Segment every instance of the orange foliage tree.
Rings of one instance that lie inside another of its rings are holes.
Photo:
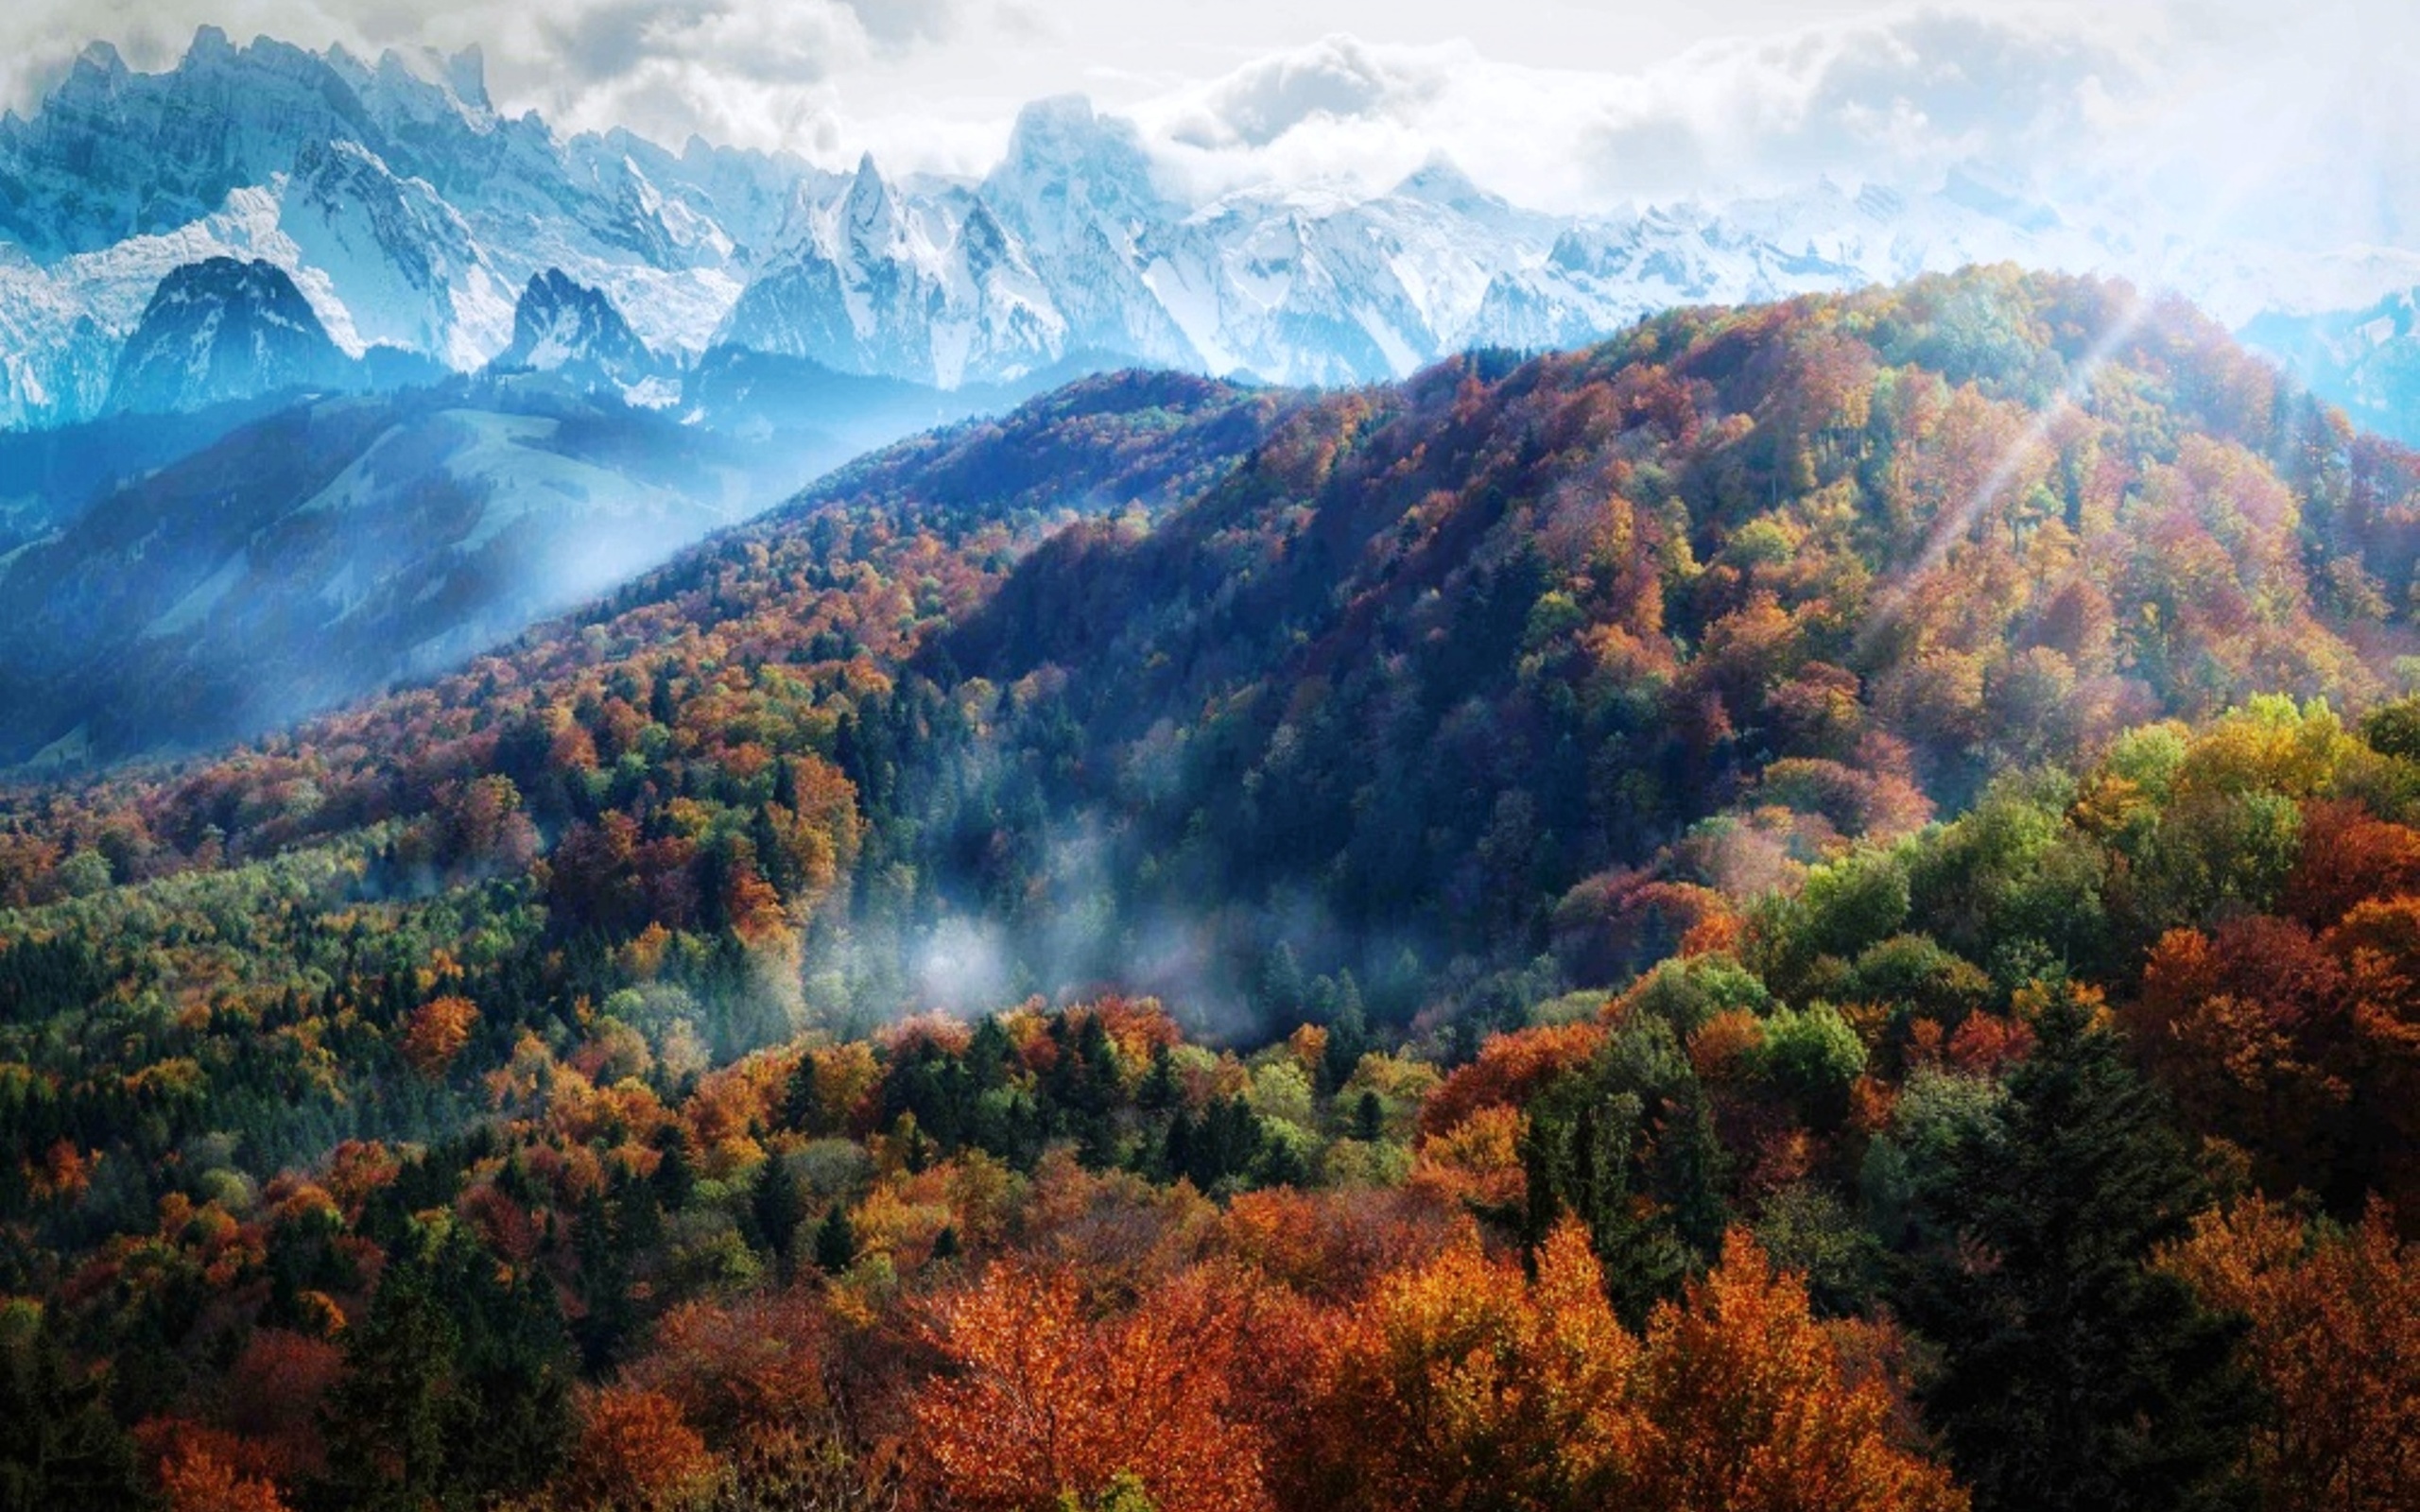
[[[1607,1033],[1599,1023],[1585,1022],[1564,1025],[1530,1028],[1487,1039],[1475,1060],[1455,1070],[1428,1099],[1422,1111],[1421,1125],[1426,1133],[1443,1134],[1482,1108],[1521,1105],[1540,1087],[1565,1072],[1585,1064],[1603,1045]]]
[[[413,1010],[407,1020],[400,1050],[409,1064],[424,1075],[440,1076],[466,1043],[479,1017],[477,1008],[469,999],[455,995],[440,996]]]
[[[1886,1379],[1854,1370],[1836,1337],[1811,1316],[1803,1280],[1778,1270],[1742,1231],[1728,1236],[1721,1264],[1677,1304],[1659,1305],[1643,1342],[1625,1332],[1606,1300],[1603,1274],[1578,1222],[1564,1219],[1538,1250],[1532,1280],[1513,1262],[1486,1255],[1473,1231],[1431,1262],[1389,1276],[1367,1301],[1337,1320],[1302,1431],[1286,1442],[1289,1500],[1305,1504],[1543,1511],[1620,1506],[1666,1512],[1963,1512],[1968,1500],[1944,1469],[1898,1439],[1903,1405]]]
[[[1625,1398],[1637,1343],[1622,1330],[1604,1297],[1600,1270],[1578,1224],[1567,1221],[1554,1229],[1541,1252],[1534,1284],[1512,1262],[1489,1256],[1467,1226],[1455,1245],[1427,1263],[1388,1276],[1365,1304],[1345,1314],[1336,1326],[1314,1394],[1318,1405],[1305,1434],[1291,1443],[1303,1462],[1292,1470],[1305,1504],[1455,1509],[1578,1507],[1612,1490],[1637,1428]]]
[[[2146,1055],[2174,1091],[2188,1121],[2245,1146],[2255,1158],[2255,1173],[2273,1194],[2308,1186],[2347,1212],[2364,1186],[2400,1203],[2420,1190],[2420,897],[2356,901],[2332,926],[2316,935],[2298,920],[2256,915],[2229,919],[2210,933],[2173,929],[2159,940],[2145,965],[2141,994],[2129,1015]]]
[[[1661,1304],[1650,1320],[1635,1402],[1642,1425],[1629,1488],[1634,1505],[1682,1512],[1962,1512],[1969,1501],[1945,1469],[1892,1440],[1897,1401],[1884,1381],[1850,1379],[1836,1341],[1810,1314],[1803,1278],[1780,1272],[1742,1229],[1727,1235],[1720,1266],[1688,1288],[1685,1305]]]
[[[2329,1507],[2343,1512],[2379,1512],[2407,1507],[2420,1480],[2420,1253],[2398,1242],[2384,1208],[2376,1206],[2357,1228],[2307,1232],[2304,1224],[2274,1204],[2255,1200],[2198,1218],[2188,1238],[2163,1256],[2163,1263],[2190,1282],[2213,1305],[2242,1313],[2252,1323],[2246,1349],[2274,1404],[2270,1422],[2254,1435],[2253,1467],[2271,1508]]]
[[[822,1419],[831,1409],[825,1376],[831,1363],[830,1326],[817,1296],[795,1288],[722,1305],[699,1300],[674,1309],[658,1325],[651,1349],[630,1367],[625,1381],[671,1400],[684,1419],[722,1444],[754,1432]]]
[[[913,1410],[925,1479],[946,1505],[975,1512],[1029,1512],[1055,1507],[1063,1496],[1098,1499],[1126,1475],[1138,1480],[1158,1512],[1261,1512],[1270,1504],[1262,1478],[1262,1435],[1238,1411],[1236,1380],[1243,1304],[1233,1289],[1198,1271],[1152,1287],[1130,1312],[1088,1316],[1080,1280],[1073,1270],[1000,1263],[971,1287],[945,1295],[932,1303],[926,1337],[947,1363],[943,1378],[918,1395]]]
[[[270,1481],[243,1474],[198,1435],[182,1436],[162,1460],[159,1470],[161,1496],[169,1512],[286,1512],[286,1504]]]
[[[596,1394],[587,1403],[580,1435],[562,1485],[571,1506],[610,1508],[616,1512],[667,1512],[702,1504],[712,1489],[718,1466],[697,1432],[683,1420],[678,1407],[661,1393],[611,1386]]]

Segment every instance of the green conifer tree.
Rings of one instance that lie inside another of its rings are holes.
[[[804,1216],[804,1200],[797,1180],[781,1155],[771,1153],[760,1165],[750,1189],[750,1214],[760,1238],[775,1259],[778,1271],[786,1280],[790,1271],[797,1230]]]
[[[2156,1094],[2127,1066],[2118,1036],[2079,998],[2065,994],[2036,1021],[2037,1048],[2009,1075],[2006,1099],[1967,1125],[1934,1170],[1920,1174],[1918,1200],[1943,1234],[1956,1236],[1913,1258],[1901,1292],[1905,1315],[1945,1351],[1945,1368],[1923,1400],[1983,1512],[2217,1508],[2243,1504],[2236,1473],[2254,1400],[2232,1355],[2238,1323],[2203,1308],[2185,1281],[2146,1265],[2156,1246],[2181,1236],[2206,1196]]]
[[[814,1236],[814,1262],[827,1275],[838,1275],[847,1270],[856,1257],[857,1240],[844,1203],[836,1201],[827,1211]]]

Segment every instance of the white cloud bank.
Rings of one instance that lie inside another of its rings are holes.
[[[2073,146],[2111,94],[2139,91],[2140,72],[2112,38],[1966,12],[1932,11],[1848,25],[1703,43],[1659,66],[1629,76],[1499,64],[1463,44],[1392,48],[1342,37],[1250,64],[1226,77],[1144,105],[1140,112],[1203,173],[1284,179],[1320,174],[1398,175],[1443,148],[1482,181],[1541,208],[1585,209],[1618,200],[1757,192],[1827,174],[1849,180],[1934,178],[1951,162],[2017,163]]]

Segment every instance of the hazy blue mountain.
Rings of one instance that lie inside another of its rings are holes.
[[[78,424],[30,431],[0,432],[0,553],[6,553],[67,524],[98,498],[208,445],[232,431],[290,404],[290,396],[263,395],[177,415],[113,415]]]
[[[108,404],[112,412],[178,413],[285,390],[340,386],[350,378],[349,365],[287,273],[268,262],[216,258],[179,268],[163,281],[118,359]]]
[[[2311,316],[2264,315],[2248,323],[2240,334],[2248,343],[2280,360],[2304,378],[2318,394],[2343,408],[2357,423],[2407,443],[2420,444],[2420,289],[2396,293],[2365,309]]]
[[[548,372],[502,372],[390,394],[318,397],[255,419],[237,404],[156,423],[196,448],[187,455],[165,444],[121,472],[101,459],[134,420],[0,440],[0,462],[47,470],[24,498],[0,504],[0,764],[88,762],[219,743],[451,666],[662,561],[713,529],[750,516],[861,452],[1011,398],[989,388],[950,393],[734,352],[697,374],[695,405],[648,409]]]
[[[60,742],[55,756],[109,755],[228,738],[452,662],[627,576],[757,504],[744,456],[719,438],[603,400],[454,386],[400,398],[343,397],[312,402],[261,420],[98,502],[53,536],[0,560],[0,704],[11,710],[0,760],[23,761]]]

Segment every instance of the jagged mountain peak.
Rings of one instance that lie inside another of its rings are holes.
[[[1182,212],[1157,186],[1140,134],[1130,121],[1097,113],[1086,95],[1067,94],[1031,102],[1019,112],[1003,160],[985,180],[983,194],[1022,234],[1063,235],[1080,222],[1107,222],[1130,233],[1141,223],[1173,216]]]
[[[123,77],[130,72],[115,45],[106,40],[96,40],[86,44],[78,53],[74,72],[107,77]]]
[[[1054,134],[1088,132],[1100,121],[1089,96],[1077,92],[1038,98],[1025,104],[1018,112],[1012,131],[1010,157],[1019,156],[1019,145],[1025,145],[1028,150],[1035,140]]]
[[[450,56],[432,49],[389,49],[381,54],[375,70],[373,86],[368,93],[373,109],[384,107],[389,112],[403,112],[424,121],[440,112],[449,112],[476,128],[490,126],[495,118],[485,82],[484,56],[475,45]]]
[[[458,98],[484,110],[493,109],[487,88],[484,50],[475,42],[445,60],[446,78]]]
[[[862,156],[842,203],[842,229],[851,246],[870,250],[882,249],[897,240],[900,229],[892,192],[870,151]]]
[[[1392,189],[1393,197],[1417,199],[1455,209],[1484,207],[1491,210],[1505,208],[1507,203],[1502,198],[1485,190],[1468,176],[1449,155],[1441,152],[1433,154]]]
[[[668,384],[650,382],[668,378],[668,368],[637,336],[614,301],[603,290],[581,284],[560,269],[551,267],[532,276],[516,303],[512,342],[494,363],[494,368],[562,373],[595,387],[609,387],[667,404],[673,396]]]
[[[198,26],[185,55],[187,63],[194,64],[232,60],[235,58],[237,50],[225,30],[215,25],[205,24]]]
[[[1010,144],[998,171],[1089,164],[1113,167],[1148,167],[1137,132],[1130,122],[1098,113],[1089,97],[1078,93],[1036,99],[1020,109],[1011,129]]]

